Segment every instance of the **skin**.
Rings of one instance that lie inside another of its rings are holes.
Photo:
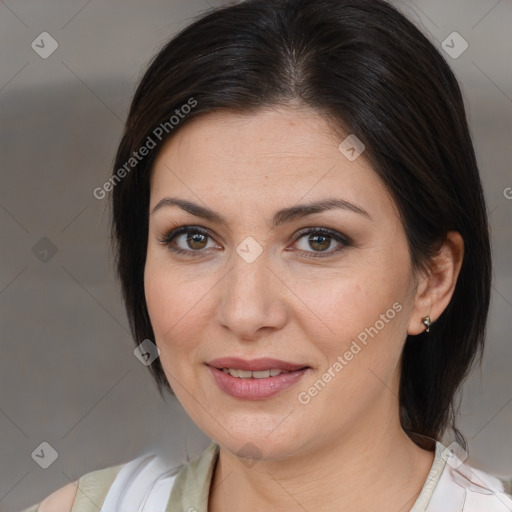
[[[434,322],[450,302],[463,257],[463,243],[459,233],[451,232],[427,274],[413,271],[404,230],[396,208],[383,183],[362,155],[351,162],[337,149],[342,139],[314,109],[292,106],[262,110],[250,116],[221,111],[202,116],[183,126],[163,147],[154,164],[150,190],[150,213],[162,198],[172,196],[207,206],[225,218],[227,226],[195,216],[176,206],[161,207],[150,215],[145,278],[146,300],[162,364],[170,384],[193,421],[221,447],[207,507],[210,512],[250,510],[298,511],[309,510],[391,511],[410,510],[422,487],[433,462],[433,453],[417,447],[402,430],[399,422],[398,393],[401,353],[407,334],[420,334],[425,328],[421,320],[428,314]],[[224,355],[246,358],[271,357],[311,367],[297,384],[270,399],[252,401],[233,398],[219,389],[204,363]],[[352,341],[397,302],[403,307],[308,404],[298,402],[298,393],[309,389],[350,348]],[[330,197],[342,198],[364,209],[370,217],[344,209],[333,209],[272,227],[271,219],[277,210]],[[187,242],[186,234],[178,235],[170,245],[200,256],[178,255],[159,240],[175,226],[199,226],[209,231],[209,236]],[[351,238],[354,244],[344,246],[333,238],[317,241],[313,233],[297,238],[300,229],[325,227]],[[262,254],[249,264],[235,250],[250,235],[261,246]],[[254,461],[237,455],[249,443],[255,447]]]
[[[37,509],[38,512],[54,512],[71,511],[77,493],[79,481],[78,480],[68,484],[46,497],[39,505]]]

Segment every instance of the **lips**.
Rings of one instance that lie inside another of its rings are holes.
[[[262,358],[249,360],[233,357],[227,357],[211,360],[206,364],[211,367],[221,370],[225,368],[228,369],[232,369],[255,372],[256,371],[262,371],[274,369],[282,370],[291,372],[309,367],[303,364],[298,364],[271,358]]]
[[[234,398],[245,400],[262,400],[270,398],[292,387],[310,370],[310,366],[269,358],[264,358],[249,360],[231,357],[210,360],[206,365],[219,389]]]

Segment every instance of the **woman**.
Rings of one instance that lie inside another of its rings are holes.
[[[89,473],[28,510],[229,512],[261,510],[440,511],[512,511],[512,502],[498,479],[465,464],[464,442],[454,426],[454,395],[483,346],[490,294],[491,262],[485,202],[458,82],[440,54],[412,23],[386,2],[371,0],[251,0],[206,14],[171,40],[153,60],[135,93],[112,174],[113,236],[118,271],[134,338],[160,389],[174,393],[197,425],[212,439],[212,445],[193,461],[179,468],[166,467],[157,455],[148,454],[121,465]],[[439,440],[451,427],[458,441],[444,447]]]

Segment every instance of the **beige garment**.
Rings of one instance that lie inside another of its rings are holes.
[[[425,483],[418,497],[412,507],[411,512],[463,511],[468,512],[512,511],[512,503],[509,496],[497,491],[490,491],[484,485],[488,480],[488,475],[470,468],[457,459],[449,465],[446,460],[452,460],[447,456],[448,450],[437,441],[434,461]],[[193,460],[181,467],[175,478],[167,503],[162,503],[158,510],[169,512],[207,512],[211,483],[219,453],[219,445],[213,441],[209,447]],[[125,464],[87,473],[79,479],[79,489],[71,512],[100,512],[106,497],[117,475]],[[37,504],[21,512],[37,512]],[[462,501],[455,497],[455,491],[462,492]],[[452,497],[455,501],[450,506],[446,506]],[[441,502],[440,508],[431,501]]]
[[[181,512],[195,509],[198,512],[202,510],[206,511],[210,483],[218,456],[219,446],[213,443],[197,457],[182,468],[178,474],[172,489],[166,512]],[[112,485],[117,475],[125,464],[117,465],[85,474],[79,479],[77,494],[70,512],[99,512]],[[19,512],[38,512],[39,503]]]
[[[71,512],[98,512],[101,508],[108,492],[119,471],[120,471],[124,464],[94,471],[86,474],[79,478],[77,494],[72,507]],[[40,502],[20,512],[38,512],[38,508],[41,502]]]

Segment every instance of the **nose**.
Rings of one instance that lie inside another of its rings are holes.
[[[220,297],[217,308],[217,320],[222,327],[231,331],[233,335],[240,339],[249,340],[255,340],[273,330],[282,329],[287,320],[289,308],[287,298],[290,292],[272,265],[267,251],[263,250],[260,255],[253,260],[244,257],[244,253],[234,254],[232,266],[223,280],[218,292]]]

